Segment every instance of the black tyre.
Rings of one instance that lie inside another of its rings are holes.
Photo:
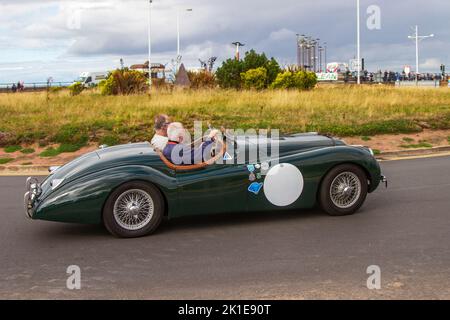
[[[348,164],[344,164],[333,168],[326,176],[322,182],[319,194],[319,203],[322,209],[330,215],[333,216],[342,216],[354,214],[363,204],[367,196],[368,188],[368,180],[364,171],[359,166]]]
[[[142,182],[130,182],[122,185],[112,192],[105,204],[103,211],[103,222],[108,231],[115,236],[125,238],[131,238],[140,237],[151,234],[157,229],[161,222],[164,214],[164,200],[159,190],[153,185]]]

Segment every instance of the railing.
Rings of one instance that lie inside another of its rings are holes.
[[[70,86],[73,82],[52,82],[49,84],[46,82],[35,82],[31,83],[24,83],[24,91],[40,91],[45,90],[49,87],[66,87]],[[15,86],[17,90],[17,83],[0,83],[0,91],[12,91],[14,87]]]

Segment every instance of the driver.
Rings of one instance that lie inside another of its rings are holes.
[[[220,131],[216,130],[213,130],[209,133],[207,141],[203,142],[199,147],[193,148],[190,144],[190,135],[181,123],[175,122],[169,125],[167,129],[168,143],[163,151],[163,155],[171,162],[176,165],[188,165],[201,163],[210,160],[205,156],[211,154],[212,145]],[[186,154],[190,152],[190,156]]]

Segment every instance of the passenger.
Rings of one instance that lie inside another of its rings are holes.
[[[220,132],[217,130],[212,130],[208,136],[208,140],[204,142],[198,147],[195,148],[191,146],[190,135],[181,123],[171,123],[167,130],[169,142],[163,151],[163,155],[172,163],[176,165],[185,165],[198,164],[210,160],[211,148],[213,143]]]
[[[155,134],[151,141],[152,146],[162,151],[163,151],[166,146],[168,142],[167,131],[168,126],[170,123],[170,119],[169,115],[161,114],[156,116],[154,120],[154,124]]]

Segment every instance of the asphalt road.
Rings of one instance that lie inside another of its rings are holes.
[[[390,189],[381,188],[369,197],[364,207],[354,216],[334,218],[317,211],[240,214],[190,218],[165,222],[154,236],[138,239],[124,240],[113,238],[100,226],[69,225],[26,220],[22,208],[22,199],[25,177],[0,177],[0,298],[116,298],[177,299],[218,298],[231,299],[252,298],[261,299],[284,298],[292,299],[365,298],[375,299],[388,298],[450,298],[450,157],[382,162],[383,171],[390,179]],[[66,289],[66,270],[69,265],[78,265],[81,269],[81,289],[73,291]],[[366,268],[372,264],[381,267],[381,290],[368,290]]]

